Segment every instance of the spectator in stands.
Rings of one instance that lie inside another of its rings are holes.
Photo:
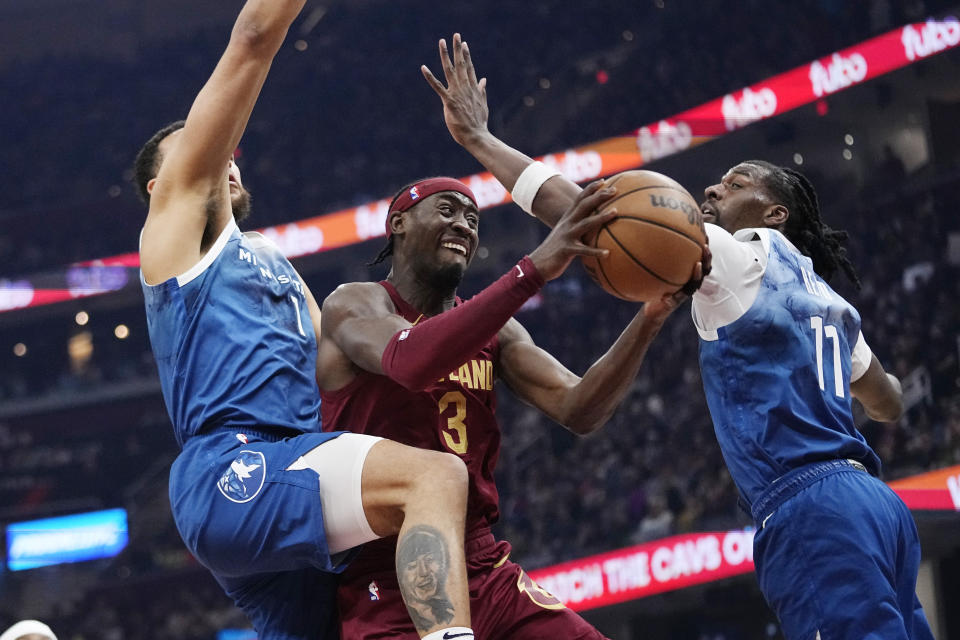
[[[47,624],[36,620],[29,619],[20,621],[10,627],[0,635],[0,640],[57,640],[57,637]]]

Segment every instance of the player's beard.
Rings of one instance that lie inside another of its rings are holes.
[[[236,197],[231,198],[231,202],[232,212],[235,220],[238,224],[248,218],[251,212],[252,204],[252,197],[249,191],[241,187],[240,192]]]
[[[430,273],[429,280],[431,287],[443,292],[453,291],[458,287],[462,280],[465,272],[464,266],[457,264],[448,264],[440,267]]]

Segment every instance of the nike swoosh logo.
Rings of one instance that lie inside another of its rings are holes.
[[[447,632],[443,634],[442,640],[450,640],[456,638],[466,638],[464,637],[474,638],[474,633],[460,633],[452,634]]]
[[[524,276],[525,275],[522,269],[519,265],[515,265],[515,266],[519,273],[518,273],[517,277],[520,278]],[[446,636],[445,635],[444,640],[446,640]],[[455,636],[450,636],[453,637],[457,637]]]

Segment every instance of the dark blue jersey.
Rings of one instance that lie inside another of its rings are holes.
[[[302,283],[289,261],[264,237],[256,233],[241,234],[232,218],[203,259],[186,273],[156,285],[147,285],[141,276],[151,345],[158,367],[166,405],[180,446],[199,432],[220,426],[282,432],[319,432],[319,397],[315,380],[317,345]]]
[[[749,503],[789,470],[814,461],[849,458],[862,462],[873,474],[879,474],[879,459],[853,425],[850,394],[851,354],[860,332],[860,317],[856,309],[814,273],[811,260],[799,253],[779,231],[757,230],[767,254],[767,263],[756,299],[741,317],[717,330],[713,340],[701,333],[700,356],[703,384],[718,440],[729,471],[744,499]]]

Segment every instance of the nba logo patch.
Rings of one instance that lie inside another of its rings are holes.
[[[217,484],[220,491],[227,499],[237,503],[247,503],[258,495],[265,481],[265,459],[262,452],[243,450],[230,465],[219,479]]]
[[[409,194],[411,198],[411,199],[415,200],[419,199],[420,196],[418,188],[415,186],[409,190]]]
[[[380,594],[379,587],[375,580],[370,582],[368,586],[369,596],[371,601],[380,601]]]

